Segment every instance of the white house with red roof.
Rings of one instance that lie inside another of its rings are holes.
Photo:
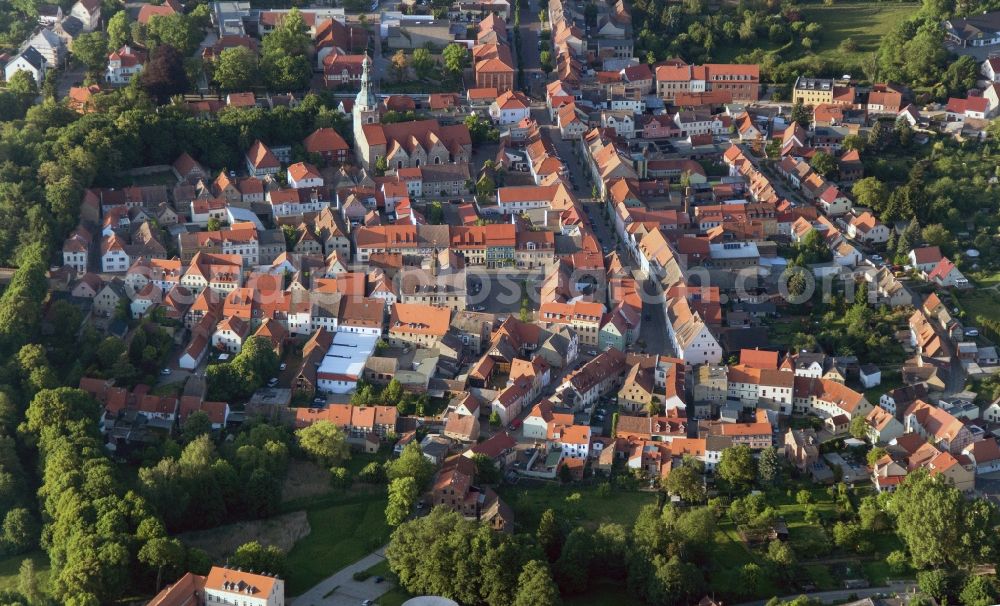
[[[831,184],[819,195],[818,202],[826,215],[831,216],[843,215],[849,211],[851,207],[851,202],[849,198],[835,186]]]
[[[141,73],[146,61],[146,53],[138,49],[134,49],[127,44],[109,54],[105,78],[108,83],[114,85],[124,85],[129,83],[133,77]]]
[[[947,257],[942,257],[940,261],[928,272],[924,272],[925,279],[940,287],[949,287],[966,288],[970,287],[970,282]]]
[[[284,581],[276,577],[218,567],[213,567],[206,578],[204,586],[204,603],[209,604],[253,606],[283,606],[285,602],[284,587]]]
[[[317,168],[311,164],[304,162],[298,162],[289,166],[287,172],[287,181],[290,186],[295,189],[322,187],[324,184],[324,180]]]
[[[938,246],[926,246],[912,249],[907,255],[910,265],[922,273],[927,273],[934,269],[943,258],[942,252]]]
[[[521,91],[511,91],[503,92],[490,106],[489,114],[494,123],[504,126],[515,124],[526,118],[530,117],[530,101]]]
[[[239,353],[246,338],[250,336],[250,325],[244,320],[236,316],[232,316],[219,323],[212,336],[212,345],[215,349],[225,351],[231,353]]]
[[[848,224],[847,235],[852,239],[863,242],[872,243],[883,243],[888,241],[890,233],[889,228],[883,224],[870,212],[864,211],[850,220]]]
[[[980,119],[986,119],[989,114],[989,104],[987,98],[981,97],[969,97],[965,99],[955,98],[949,98],[946,108],[946,113],[949,120],[963,120],[967,118]]]

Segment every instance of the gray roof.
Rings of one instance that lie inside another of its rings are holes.
[[[37,70],[41,71],[44,67],[45,61],[41,54],[33,47],[29,46],[17,56],[22,57]]]

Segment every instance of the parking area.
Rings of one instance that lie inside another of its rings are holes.
[[[468,310],[501,314],[516,314],[520,312],[525,292],[529,301],[528,306],[531,311],[536,311],[538,307],[538,291],[543,277],[540,272],[477,272],[468,274],[467,283],[468,290],[467,297]]]

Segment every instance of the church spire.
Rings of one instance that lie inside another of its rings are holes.
[[[361,87],[358,93],[355,101],[355,105],[367,110],[374,110],[377,106],[377,100],[374,93],[371,81],[371,75],[370,71],[372,62],[366,51],[362,64],[362,68]]]

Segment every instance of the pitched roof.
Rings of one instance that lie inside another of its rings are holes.
[[[350,149],[348,145],[341,135],[334,128],[318,128],[303,141],[306,152],[315,153],[333,152]]]
[[[280,163],[277,158],[266,145],[257,139],[245,155],[255,169],[276,168],[280,167]]]
[[[218,591],[241,594],[261,599],[271,595],[275,584],[275,577],[237,571],[217,566],[213,566],[208,575],[205,582],[205,588]]]
[[[401,332],[443,336],[449,330],[451,312],[450,308],[418,304],[395,303],[392,308],[390,319],[390,332],[397,331]]]

